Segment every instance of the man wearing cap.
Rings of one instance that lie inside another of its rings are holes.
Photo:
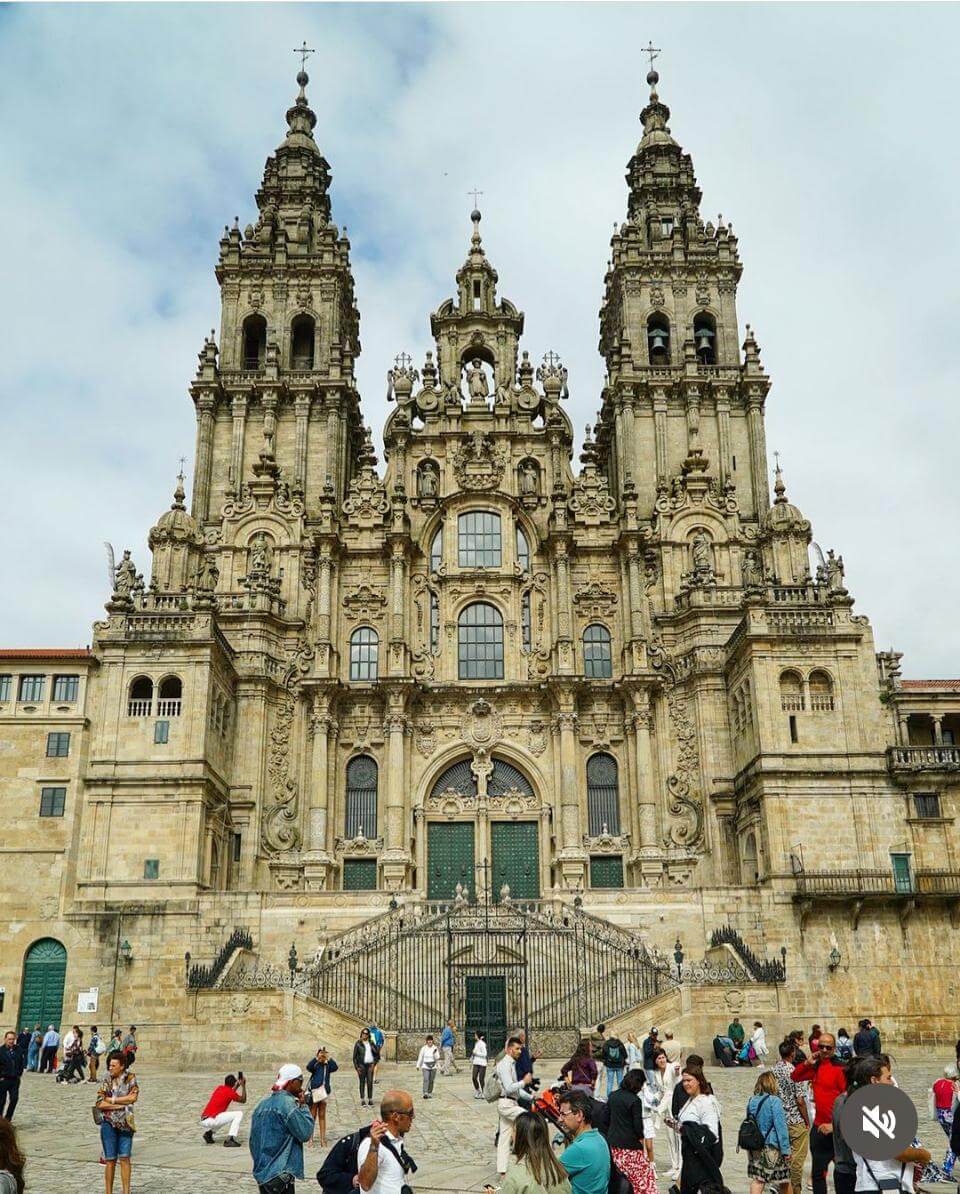
[[[253,1160],[253,1175],[262,1194],[294,1194],[296,1178],[304,1178],[303,1143],[310,1140],[313,1130],[313,1119],[303,1097],[303,1072],[297,1064],[284,1064],[280,1068],[271,1092],[256,1107],[251,1122],[249,1145]]]
[[[654,1059],[654,1055],[659,1046],[659,1036],[657,1027],[651,1027],[649,1034],[642,1043],[643,1065],[648,1084],[652,1086],[656,1084],[656,1067]]]

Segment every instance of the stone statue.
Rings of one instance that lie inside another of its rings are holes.
[[[713,561],[711,539],[702,531],[698,531],[691,543],[693,570],[697,575],[713,575]]]
[[[458,881],[455,887],[454,903],[459,907],[467,903],[467,894],[464,885]]]
[[[264,413],[263,428],[264,450],[265,455],[273,457],[274,453],[274,440],[276,424],[276,417],[272,407],[267,407]]]
[[[523,496],[536,496],[539,491],[539,470],[535,462],[528,459],[523,462],[520,467],[520,491]]]
[[[212,555],[205,553],[201,561],[197,576],[196,587],[198,592],[211,593],[215,591],[219,578],[219,570]]]
[[[114,591],[114,597],[128,598],[135,587],[137,579],[136,570],[131,558],[131,550],[125,550],[121,561],[116,569]]]
[[[500,902],[503,904],[509,904],[511,901],[510,888],[508,884],[504,883],[500,890]]]
[[[261,534],[252,541],[250,547],[250,561],[249,572],[254,573],[265,573],[270,571],[271,557],[270,547],[265,535]]]
[[[747,552],[744,559],[743,566],[743,583],[745,588],[749,589],[753,589],[761,587],[763,578],[761,568],[756,553],[752,552]]]
[[[421,498],[435,498],[438,493],[439,483],[436,469],[431,462],[425,462],[418,468],[418,493]]]
[[[467,370],[467,378],[470,401],[484,401],[489,395],[489,388],[486,376],[483,372],[480,359],[474,359],[471,363],[472,367]]]
[[[843,581],[845,572],[842,555],[835,555],[833,549],[829,549],[827,554],[826,569],[828,587],[831,592],[845,592]]]

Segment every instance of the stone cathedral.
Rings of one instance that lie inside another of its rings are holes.
[[[286,1016],[292,1033],[348,1040],[362,1014],[314,981],[341,958],[369,953],[376,934],[478,907],[524,918],[531,934],[578,923],[607,973],[629,954],[658,978],[646,991],[659,1018],[701,1045],[734,1010],[786,1027],[874,1018],[892,1039],[956,1038],[956,983],[937,951],[960,917],[960,865],[956,827],[960,682],[902,680],[898,653],[876,653],[868,620],[854,613],[841,554],[821,550],[767,454],[763,420],[770,385],[754,334],[737,319],[740,260],[732,226],[704,220],[691,159],[674,140],[652,70],[641,139],[627,166],[626,214],[613,234],[598,331],[607,378],[576,464],[562,356],[523,342],[524,313],[500,292],[477,210],[453,291],[430,316],[430,349],[420,362],[401,352],[390,369],[381,469],[354,378],[361,330],[347,238],[332,220],[329,178],[301,72],[284,142],[267,160],[252,222],[227,228],[219,244],[220,330],[205,340],[190,392],[198,420],[192,500],[179,480],[171,506],[149,531],[150,567],[125,550],[90,651],[0,651],[0,783],[7,823],[1,980],[11,1021],[137,1022],[151,1047],[201,1056],[200,1041],[255,1052],[272,1016]],[[627,989],[607,1018],[653,1015]],[[468,1016],[448,957],[446,1012]],[[464,961],[468,997],[493,971]],[[397,1033],[415,1026],[387,1005],[380,1022]],[[385,962],[398,1002],[414,997]],[[575,960],[565,982],[587,985]]]

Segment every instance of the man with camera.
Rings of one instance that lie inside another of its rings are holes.
[[[529,1072],[519,1079],[517,1073],[517,1062],[523,1047],[523,1041],[516,1034],[507,1040],[504,1055],[497,1064],[496,1072],[502,1094],[497,1101],[499,1124],[497,1143],[497,1170],[501,1180],[505,1177],[509,1162],[512,1141],[513,1123],[523,1111],[529,1109],[531,1100],[523,1093],[536,1081]]]
[[[373,1121],[369,1135],[360,1144],[357,1156],[359,1189],[367,1194],[414,1194],[407,1181],[407,1175],[416,1171],[416,1165],[404,1150],[403,1138],[410,1130],[415,1115],[412,1097],[407,1091],[392,1090],[385,1093],[380,1106],[381,1118]]]
[[[228,1131],[224,1143],[224,1147],[239,1147],[238,1133],[243,1114],[241,1110],[231,1107],[233,1103],[242,1104],[246,1102],[246,1087],[243,1072],[239,1071],[238,1075],[227,1074],[223,1083],[214,1089],[201,1115],[201,1124],[204,1129],[203,1138],[206,1144],[213,1144],[215,1131],[221,1127],[227,1127]]]

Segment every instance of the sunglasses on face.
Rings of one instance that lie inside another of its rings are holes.
[[[818,1046],[820,1051],[830,1052],[834,1051],[835,1046],[831,1044],[822,1044],[822,1043]]]

